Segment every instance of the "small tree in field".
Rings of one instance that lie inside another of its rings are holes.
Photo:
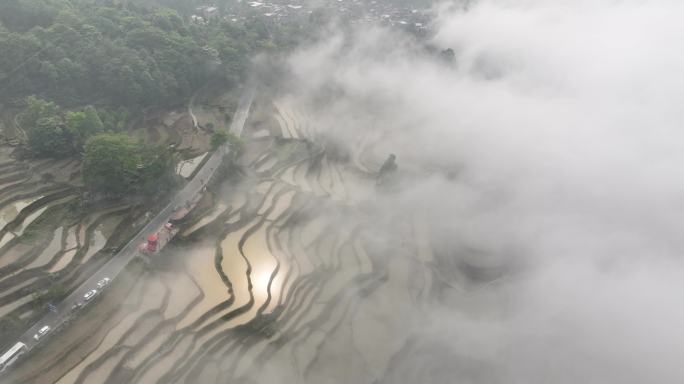
[[[228,141],[228,133],[222,130],[218,130],[212,134],[211,139],[211,145],[212,149],[216,149]]]
[[[244,144],[242,140],[238,137],[231,133],[226,132],[222,130],[218,130],[212,135],[211,140],[211,145],[214,150],[226,143],[228,143],[230,150],[234,152],[235,156],[239,156],[242,152],[244,148]]]

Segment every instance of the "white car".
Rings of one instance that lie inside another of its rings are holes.
[[[97,290],[94,289],[89,291],[84,295],[84,299],[86,300],[89,300],[93,298],[97,293]]]
[[[41,338],[49,332],[51,328],[50,327],[46,325],[47,326],[44,326],[37,331],[39,332],[33,335],[35,336],[33,336],[36,341],[40,340]]]
[[[97,287],[101,289],[102,288],[109,284],[110,280],[108,277],[106,277],[102,279],[97,283]]]

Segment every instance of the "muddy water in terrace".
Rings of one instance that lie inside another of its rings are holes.
[[[66,252],[62,255],[57,263],[50,269],[49,273],[54,273],[59,271],[66,267],[72,261],[78,250],[77,249],[73,249]]]
[[[180,253],[184,261],[186,270],[196,281],[204,295],[203,300],[191,310],[189,314],[178,324],[178,328],[183,328],[191,324],[213,307],[222,302],[230,298],[227,287],[221,279],[216,270],[214,264],[214,258],[216,250],[210,241],[204,241],[191,247],[185,247],[173,249],[173,252]]]
[[[36,268],[41,267],[50,262],[50,261],[56,254],[61,248],[62,236],[63,231],[65,227],[58,227],[53,234],[52,239],[49,244],[42,252],[39,257],[35,259],[32,263],[27,266],[26,269]]]
[[[0,228],[4,227],[8,223],[16,218],[20,211],[32,203],[40,199],[43,196],[38,196],[40,197],[35,197],[21,200],[11,203],[0,210]]]

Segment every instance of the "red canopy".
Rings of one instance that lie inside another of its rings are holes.
[[[156,242],[158,238],[156,234],[151,234],[153,235],[149,235],[148,240],[148,242]]]

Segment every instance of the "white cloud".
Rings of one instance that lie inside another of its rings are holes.
[[[436,309],[434,332],[459,334],[449,343],[461,353],[490,348],[490,353],[484,353],[508,383],[683,383],[684,370],[678,360],[684,351],[684,311],[679,303],[684,287],[684,268],[682,263],[684,216],[684,132],[684,51],[679,47],[684,37],[684,3],[676,1],[635,0],[525,1],[482,0],[465,11],[453,7],[439,15],[434,44],[455,49],[457,62],[451,68],[406,39],[380,29],[361,31],[350,37],[338,35],[318,46],[302,51],[290,61],[302,95],[315,100],[323,89],[335,89],[335,96],[316,113],[320,125],[351,146],[369,130],[384,132],[384,139],[375,150],[381,156],[394,151],[402,169],[438,164],[448,168],[458,163],[462,170],[455,182],[432,178],[414,182],[400,198],[402,205],[417,204],[430,213],[436,233],[447,233],[461,245],[506,257],[513,253],[525,255],[530,267],[512,281],[496,288],[497,294],[514,304],[514,311],[483,323],[451,309]],[[482,333],[463,340],[461,331]]]

